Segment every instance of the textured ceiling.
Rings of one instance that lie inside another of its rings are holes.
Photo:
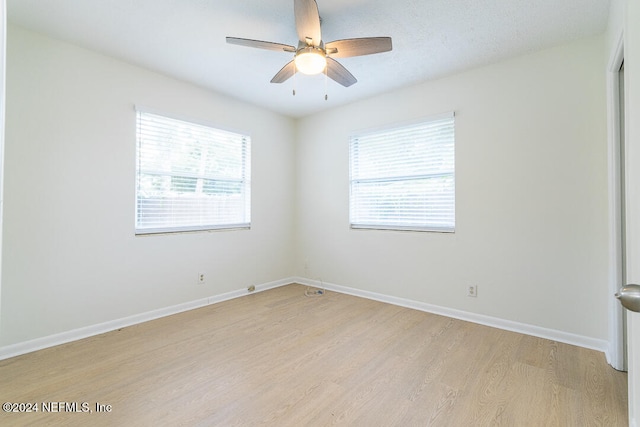
[[[299,117],[384,92],[584,37],[602,33],[606,28],[610,0],[317,0],[322,22],[322,35],[325,42],[346,38],[376,36],[393,37],[393,52],[339,60],[358,80],[358,84],[345,88],[320,76],[297,76],[295,80],[296,96],[292,95],[294,78],[282,84],[270,84],[270,79],[293,57],[290,53],[267,51],[226,44],[225,35],[297,45],[292,0],[7,0],[9,22],[106,54],[293,117]],[[330,99],[323,99],[326,90]]]

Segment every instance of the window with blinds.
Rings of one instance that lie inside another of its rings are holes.
[[[350,223],[352,228],[453,232],[455,228],[455,151],[454,114],[450,113],[410,125],[355,135],[350,138]]]
[[[135,214],[136,234],[160,233],[203,230],[242,228],[250,228],[250,189],[251,153],[250,140],[247,136],[138,110],[137,121],[136,207]]]

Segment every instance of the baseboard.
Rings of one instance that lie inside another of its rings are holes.
[[[310,286],[321,287],[333,291],[436,314],[497,328],[552,340],[604,352],[608,356],[608,345],[606,341],[536,326],[429,304],[421,302],[319,281],[301,277],[291,277],[282,280],[256,285],[255,293],[294,283]],[[0,347],[0,360],[6,359],[31,352],[108,332],[148,321],[217,303],[247,295],[248,289],[242,289],[147,312],[106,322],[2,347]]]
[[[222,294],[200,299],[118,319],[72,330],[2,347],[0,347],[0,360],[6,359],[39,350],[86,338],[152,320],[171,315],[244,296],[249,293],[247,289],[242,289]],[[289,278],[258,285],[253,293],[260,292],[293,283],[294,279]]]
[[[294,277],[295,282],[304,285],[316,287],[323,287],[328,290],[360,297],[440,315],[487,326],[538,337],[595,350],[600,351],[607,354],[608,346],[608,341],[592,338],[570,333],[507,320],[498,318],[444,307],[421,302],[338,285],[300,277]]]

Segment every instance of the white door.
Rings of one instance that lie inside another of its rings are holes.
[[[621,285],[628,284],[627,263],[627,239],[626,235],[627,231],[626,220],[626,163],[625,148],[626,128],[625,123],[626,105],[626,99],[624,81],[624,63],[623,61],[618,76],[619,87],[620,121],[620,174],[621,198],[620,214],[621,232],[622,236],[621,241],[621,263],[620,268],[621,272]],[[621,314],[623,352],[623,370],[628,370],[627,325],[627,314],[625,309]]]
[[[640,284],[640,24],[640,1],[631,0],[626,2],[625,37],[625,55],[626,141],[626,225],[627,261],[626,265],[628,282]],[[627,317],[629,405],[630,426],[635,427],[640,427],[640,313],[628,312]]]

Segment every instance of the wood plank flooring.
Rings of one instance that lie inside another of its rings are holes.
[[[321,297],[305,297],[303,285],[290,285],[17,357],[0,362],[0,402],[39,403],[38,413],[0,413],[0,425],[149,425],[243,426],[260,425],[287,426],[627,426],[627,375],[607,366],[603,353],[328,291]],[[110,411],[97,412],[96,404],[111,405]],[[49,403],[48,412],[43,412],[42,402]]]

